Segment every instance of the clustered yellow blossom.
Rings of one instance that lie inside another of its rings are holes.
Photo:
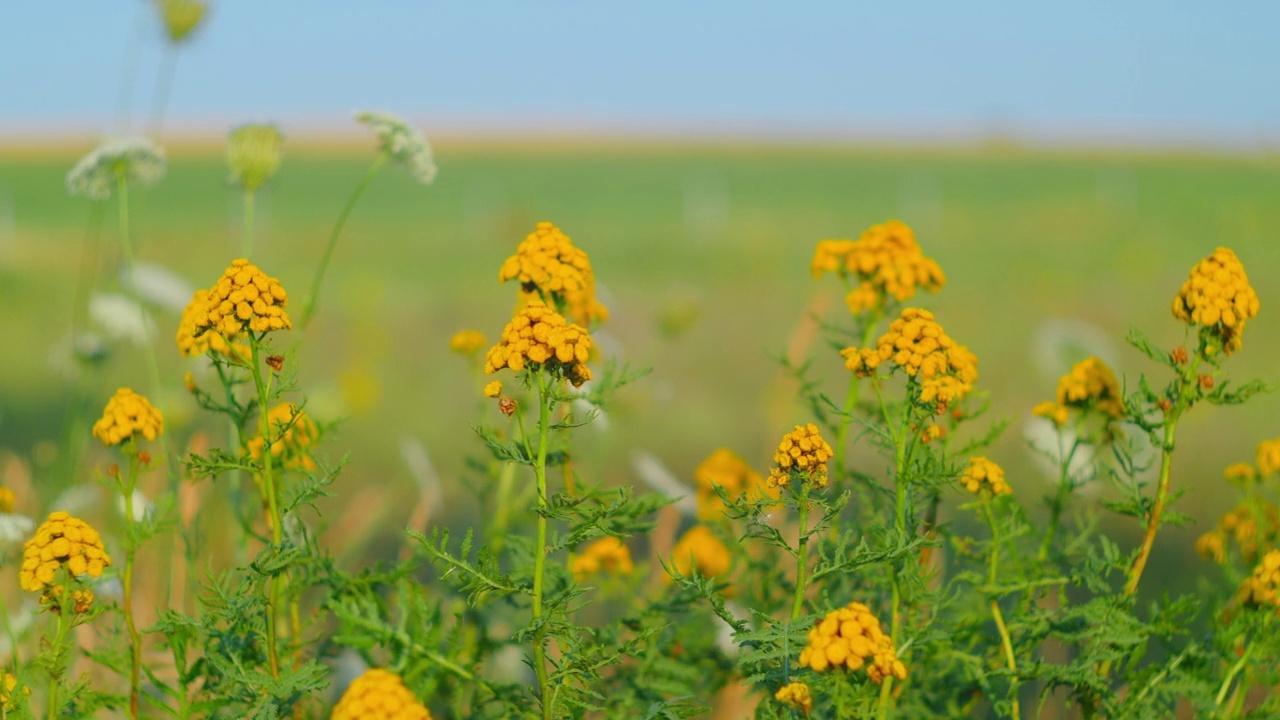
[[[1260,442],[1257,448],[1256,463],[1259,476],[1265,478],[1280,473],[1280,438]]]
[[[976,456],[971,458],[961,476],[961,481],[967,491],[976,495],[981,494],[984,490],[988,490],[994,495],[1011,494],[1012,490],[1005,479],[1005,474],[1002,468],[984,456]]]
[[[841,353],[848,369],[861,376],[872,375],[882,363],[890,362],[919,382],[919,402],[934,405],[937,415],[945,412],[949,404],[962,398],[970,391],[977,378],[977,358],[967,347],[958,344],[946,334],[931,312],[915,308],[907,308],[891,324],[887,332],[878,339],[875,349],[846,348]]]
[[[1258,473],[1255,467],[1246,462],[1232,464],[1224,470],[1224,479],[1228,482],[1242,484],[1251,482],[1258,479]]]
[[[1119,419],[1124,416],[1125,408],[1119,384],[1113,370],[1097,357],[1090,357],[1075,364],[1070,371],[1059,379],[1055,400],[1040,403],[1033,408],[1032,414],[1050,419],[1059,427],[1066,423],[1072,408],[1085,411],[1096,410],[1111,419]]]
[[[204,311],[198,314],[194,323],[196,335],[211,329],[228,339],[234,338],[246,329],[259,334],[293,327],[286,309],[287,292],[276,278],[270,277],[246,259],[235,259],[214,286],[209,290]]]
[[[137,436],[150,440],[154,440],[163,433],[163,418],[160,412],[144,397],[135,393],[130,388],[119,388],[114,396],[109,399],[102,416],[92,427],[92,435],[108,446],[121,444]]]
[[[111,560],[104,547],[99,533],[86,523],[64,511],[50,513],[47,520],[38,527],[33,537],[24,544],[23,560],[20,572],[20,587],[25,590],[38,592],[53,584],[59,567],[65,566],[72,577],[77,578],[86,575],[95,578],[100,577],[106,567],[111,565]]]
[[[573,559],[571,569],[576,578],[580,580],[602,573],[629,574],[635,569],[628,546],[617,537],[607,536],[587,545],[582,552]]]
[[[191,301],[183,311],[176,336],[176,343],[183,357],[194,357],[204,355],[211,351],[236,360],[247,362],[251,354],[250,348],[239,343],[228,343],[216,330],[207,329],[197,334],[197,320],[203,317],[207,311],[209,290],[205,289],[196,290]]]
[[[0,708],[7,712],[11,712],[17,710],[18,698],[14,696],[14,692],[17,688],[18,684],[18,680],[16,676],[6,671],[0,679]],[[28,696],[32,693],[30,687],[23,687],[22,690],[23,695]]]
[[[761,499],[765,494],[776,497],[777,491],[766,486],[764,480],[738,454],[727,448],[719,448],[712,453],[693,471],[696,484],[697,517],[704,522],[720,518],[725,510],[724,503],[714,489],[718,485],[732,501],[745,493],[750,500]]]
[[[1280,606],[1280,554],[1280,550],[1271,550],[1255,568],[1253,574],[1242,583],[1237,593],[1239,601],[1246,604],[1261,606]]]
[[[888,676],[905,679],[907,674],[904,664],[898,659],[891,639],[883,632],[879,621],[865,604],[854,602],[829,613],[808,632],[808,644],[799,655],[799,664],[817,672],[844,667],[851,671],[856,671],[865,667],[869,678],[878,685]]]
[[[1249,283],[1244,267],[1233,251],[1220,246],[1209,256],[1199,262],[1191,271],[1189,277],[1173,300],[1172,311],[1176,318],[1188,324],[1201,326],[1221,340],[1225,354],[1231,354],[1242,346],[1242,334],[1247,320],[1255,317],[1259,309],[1259,300],[1256,292]]]
[[[288,402],[277,405],[270,410],[267,417],[270,436],[274,438],[271,447],[272,458],[277,461],[282,461],[285,467],[309,471],[316,469],[316,465],[310,454],[309,450],[320,434],[316,423],[300,408]],[[248,449],[252,458],[256,461],[261,460],[265,440],[259,435],[248,442]]]
[[[856,279],[859,283],[846,297],[847,306],[854,315],[873,309],[882,310],[891,299],[901,303],[913,297],[920,288],[936,293],[945,283],[945,276],[936,262],[924,255],[910,227],[899,221],[891,221],[870,227],[856,242],[848,239],[819,241],[810,267],[816,279],[826,272],[833,272]]]
[[[695,569],[699,575],[709,578],[716,578],[725,575],[730,569],[732,561],[729,551],[721,541],[706,526],[698,525],[689,529],[676,543],[672,551],[672,565],[681,576],[691,575]]]
[[[1257,504],[1242,503],[1224,515],[1218,522],[1215,529],[1202,535],[1196,542],[1196,548],[1201,556],[1218,563],[1224,562],[1230,541],[1234,541],[1244,563],[1252,563],[1263,553],[1280,544],[1280,508],[1269,501],[1259,500]]]
[[[807,716],[812,710],[813,702],[809,687],[804,682],[790,682],[779,689],[774,696],[776,700],[789,706],[800,710]]]
[[[4,514],[13,513],[16,507],[16,496],[13,490],[7,487],[0,487],[0,514]]]
[[[95,596],[91,589],[73,589],[70,593],[69,599],[72,604],[74,614],[80,614],[87,613],[95,600]],[[61,585],[51,585],[46,588],[40,600],[41,604],[55,614],[60,614],[64,590]]]
[[[812,423],[795,426],[794,430],[784,435],[774,455],[775,467],[771,470],[767,483],[769,487],[787,487],[793,474],[800,474],[804,481],[821,488],[828,484],[827,462],[833,455],[832,448],[821,436],[816,425]]]
[[[498,398],[501,394],[503,386],[501,381],[494,380],[488,383],[483,387],[483,395],[488,398]]]
[[[466,356],[470,356],[480,351],[487,344],[487,340],[483,333],[477,330],[471,329],[458,331],[450,338],[450,351]]]
[[[374,668],[366,671],[349,685],[332,712],[330,720],[431,720],[431,713],[408,689],[399,675],[382,669]]]
[[[608,310],[596,299],[595,280],[587,254],[573,245],[572,241],[557,227],[549,222],[539,222],[535,228],[518,246],[515,254],[506,259],[499,273],[500,283],[515,279],[519,282],[524,293],[539,296],[549,305],[564,308],[567,315],[577,323],[587,326],[594,322],[607,320]]]
[[[565,318],[548,307],[540,300],[535,298],[519,310],[511,322],[504,328],[500,341],[488,350],[485,365],[485,374],[491,374],[505,368],[518,372],[522,371],[527,363],[548,367],[554,373],[562,373],[575,387],[592,378],[587,363],[592,345],[588,332],[579,325],[566,323]]]

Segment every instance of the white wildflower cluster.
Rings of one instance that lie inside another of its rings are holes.
[[[121,179],[142,184],[153,184],[165,175],[166,162],[163,150],[149,140],[141,138],[130,138],[104,143],[80,159],[68,174],[66,181],[68,192],[74,196],[82,196],[95,200],[108,199]]]
[[[410,127],[400,118],[391,114],[369,111],[360,111],[355,114],[355,120],[367,126],[378,139],[381,149],[396,161],[405,163],[413,177],[423,184],[430,184],[438,173],[431,146],[422,134]]]

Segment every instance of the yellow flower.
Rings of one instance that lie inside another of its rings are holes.
[[[799,665],[819,672],[843,667],[853,672],[864,668],[872,681],[878,685],[887,676],[905,679],[907,674],[904,664],[898,659],[891,639],[883,632],[879,621],[865,604],[854,602],[829,613],[809,631],[807,644],[799,656]]]
[[[0,514],[4,514],[13,513],[16,507],[16,495],[12,489],[5,487],[0,487]]]
[[[1211,560],[1216,563],[1221,564],[1226,560],[1224,537],[1218,532],[1210,532],[1202,535],[1195,543],[1195,548],[1198,554],[1203,558]]]
[[[185,357],[193,357],[206,354],[211,351],[242,362],[247,362],[251,355],[250,348],[239,343],[228,343],[217,331],[209,329],[197,334],[197,320],[207,312],[209,290],[201,289],[195,292],[192,300],[183,311],[176,336],[176,342],[180,352]]]
[[[748,492],[748,499],[756,500],[764,495],[777,496],[777,491],[767,487],[761,477],[738,455],[728,448],[720,448],[713,452],[695,469],[694,476],[697,487],[697,517],[703,521],[713,520],[721,517],[726,507],[714,490],[715,485],[723,488],[728,498],[733,500]]]
[[[1246,579],[1239,588],[1237,595],[1239,601],[1246,604],[1260,606],[1266,605],[1273,606],[1280,606],[1280,595],[1277,591],[1280,586],[1280,550],[1271,550],[1256,567],[1251,577]]]
[[[1215,531],[1224,546],[1224,553],[1228,540],[1233,540],[1244,562],[1253,563],[1260,554],[1275,547],[1280,537],[1280,509],[1272,502],[1259,499],[1257,506],[1247,503],[1242,503],[1223,515],[1217,524]]]
[[[611,536],[606,536],[586,546],[581,554],[574,558],[571,564],[572,572],[579,581],[594,575],[605,573],[628,574],[635,569],[628,546],[618,538]]]
[[[1247,463],[1236,463],[1224,469],[1224,479],[1229,482],[1234,483],[1245,483],[1255,481],[1258,477],[1258,473],[1254,466]],[[1261,451],[1261,444],[1259,448]]]
[[[1259,476],[1268,477],[1280,472],[1280,438],[1261,442],[1257,448],[1256,464]]]
[[[374,668],[368,670],[350,684],[333,710],[330,720],[431,720],[431,713],[410,691],[399,676],[386,670]]]
[[[483,393],[486,398],[497,398],[501,395],[502,389],[502,382],[496,380],[488,383],[483,387]]]
[[[462,330],[454,334],[450,340],[450,351],[466,356],[473,355],[482,349],[487,344],[487,340],[483,334],[477,330],[471,329],[467,330]]]
[[[272,458],[277,461],[283,460],[285,467],[309,471],[316,469],[316,465],[309,452],[309,448],[316,442],[319,432],[317,425],[303,410],[290,403],[281,403],[272,408],[267,415],[269,433],[274,439],[271,446]],[[260,461],[265,440],[259,436],[250,440],[247,446],[251,456],[256,461]]]
[[[235,259],[214,286],[209,290],[205,307],[196,317],[194,323],[196,335],[211,329],[219,333],[225,338],[234,338],[246,329],[259,334],[293,327],[286,309],[287,293],[278,280],[268,276],[246,259]]]
[[[937,263],[924,255],[910,227],[898,221],[893,220],[867,229],[858,240],[822,240],[817,244],[811,266],[815,279],[829,271],[859,282],[845,299],[851,312],[857,314],[870,310],[883,310],[890,300],[903,302],[914,296],[920,288],[936,293],[946,283],[945,277]]]
[[[1173,301],[1172,310],[1174,317],[1190,325],[1199,325],[1222,341],[1224,353],[1231,354],[1242,346],[1242,334],[1247,320],[1255,317],[1259,309],[1259,298],[1249,282],[1243,266],[1233,251],[1220,246],[1209,256],[1199,262],[1192,270]]]
[[[535,298],[523,307],[504,329],[499,343],[490,348],[486,356],[485,373],[491,374],[508,367],[515,372],[521,372],[527,363],[548,368],[553,374],[567,378],[575,387],[592,378],[586,365],[592,345],[588,331],[576,324],[567,324],[564,317],[548,308],[542,301]]]
[[[551,222],[541,222],[518,246],[515,254],[506,259],[499,273],[499,282],[517,280],[525,294],[537,294],[548,305],[561,308],[577,323],[586,326],[594,322],[607,320],[608,311],[596,298],[594,277],[588,256]]]
[[[809,687],[804,682],[790,682],[778,690],[774,696],[776,700],[789,706],[801,710],[806,716],[812,711],[813,703]]]
[[[729,551],[719,539],[706,526],[698,525],[689,529],[677,542],[672,551],[671,561],[676,571],[682,576],[689,576],[696,570],[698,574],[708,578],[716,578],[725,575],[730,569],[732,561]]]
[[[1005,480],[1005,473],[997,464],[982,456],[976,456],[971,458],[961,476],[961,481],[967,491],[976,495],[988,489],[993,495],[1011,494],[1012,490]]]
[[[86,523],[64,511],[50,513],[45,522],[38,527],[33,537],[24,544],[23,560],[20,572],[20,586],[25,590],[38,592],[53,584],[59,567],[65,566],[72,577],[77,578],[86,575],[96,578],[101,576],[105,567],[111,566],[111,560],[104,547],[99,533]]]
[[[94,593],[88,589],[73,589],[69,597],[75,614],[86,614],[90,609],[95,599]],[[60,585],[52,585],[45,588],[40,601],[41,605],[47,608],[55,614],[60,614],[64,588]]]
[[[144,397],[135,393],[130,388],[120,388],[113,397],[109,399],[102,416],[92,427],[92,434],[107,446],[118,445],[138,435],[148,440],[154,440],[163,433],[163,418],[160,412]]]
[[[18,678],[11,673],[5,671],[0,679],[0,708],[7,712],[11,712],[17,710],[18,698],[14,697],[14,692],[18,684]],[[22,687],[22,694],[28,697],[31,693],[30,687]]]
[[[235,128],[230,134],[227,152],[227,158],[231,171],[231,180],[249,192],[254,192],[272,177],[278,170],[282,157],[283,134],[278,127],[270,124],[248,124]]]
[[[1111,368],[1097,357],[1090,357],[1075,364],[1068,373],[1062,376],[1058,382],[1055,401],[1041,402],[1033,408],[1033,415],[1049,418],[1060,428],[1068,421],[1071,408],[1086,412],[1096,410],[1111,419],[1121,419],[1126,412],[1117,378]]]
[[[178,43],[182,41],[201,24],[207,10],[207,3],[197,0],[157,0],[161,18],[168,36],[171,42]]]
[[[786,487],[793,476],[799,475],[804,481],[821,488],[828,484],[827,462],[833,455],[832,447],[821,437],[817,425],[810,423],[804,426],[798,425],[793,430],[784,435],[774,455],[775,466],[771,471],[767,483],[769,487]]]
[[[958,344],[947,335],[929,311],[908,307],[891,324],[887,332],[879,338],[874,349],[847,348],[841,351],[848,369],[860,376],[870,376],[885,362],[904,371],[919,382],[918,401],[934,406],[936,414],[944,413],[949,405],[968,394],[977,378],[977,358],[967,347]]]

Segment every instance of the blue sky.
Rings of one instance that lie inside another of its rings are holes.
[[[321,128],[344,126],[353,108],[379,107],[452,128],[599,128],[788,133],[969,134],[999,130],[1046,136],[1186,137],[1221,143],[1250,143],[1280,137],[1280,2],[1219,3],[1136,0],[1132,2],[763,2],[752,0],[648,0],[641,2],[530,0],[390,1],[213,0],[209,21],[178,57],[168,116],[169,127],[214,127],[247,120],[269,119]],[[143,37],[132,106],[136,115],[148,113],[163,43],[145,0],[7,0],[0,12],[0,129],[103,128],[115,124],[131,38]]]

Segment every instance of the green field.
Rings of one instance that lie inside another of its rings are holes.
[[[308,337],[296,336],[301,381],[315,416],[346,419],[328,448],[331,458],[351,454],[341,485],[410,494],[414,486],[398,450],[404,436],[418,437],[430,451],[451,502],[465,503],[463,449],[482,450],[469,427],[477,414],[478,383],[446,344],[454,330],[477,327],[493,338],[509,317],[515,289],[497,285],[497,267],[538,220],[552,220],[589,253],[612,316],[597,344],[651,374],[623,393],[603,434],[589,429],[581,471],[591,481],[635,482],[629,458],[636,449],[655,453],[682,479],[712,449],[727,444],[763,468],[780,433],[805,417],[776,361],[816,302],[836,320],[843,307],[836,280],[814,281],[807,270],[814,243],[821,238],[857,236],[866,226],[892,217],[906,221],[949,276],[944,292],[918,300],[981,359],[979,388],[990,393],[993,415],[1013,422],[991,455],[1002,463],[1026,506],[1046,487],[1024,449],[1021,427],[1032,403],[1051,397],[1056,376],[1075,358],[1068,347],[1046,363],[1041,338],[1047,320],[1079,319],[1099,328],[1114,342],[1117,370],[1130,378],[1159,370],[1122,344],[1129,326],[1142,327],[1161,344],[1174,345],[1184,333],[1167,308],[1191,266],[1221,244],[1237,251],[1262,299],[1262,310],[1228,368],[1235,378],[1280,377],[1280,161],[1270,158],[1176,154],[1073,153],[980,149],[882,150],[834,147],[765,147],[664,144],[443,143],[437,149],[440,175],[433,187],[416,186],[400,168],[387,168],[371,187],[348,225]],[[84,147],[45,152],[0,150],[0,447],[30,457],[39,443],[61,443],[72,382],[51,368],[50,349],[69,331],[91,204],[65,195],[63,177]],[[175,152],[166,179],[134,197],[138,258],[164,264],[198,287],[211,284],[239,247],[240,202],[216,151]],[[256,262],[302,299],[329,230],[346,196],[371,160],[373,151],[286,147],[285,165],[260,199]],[[1205,517],[1226,507],[1219,472],[1229,462],[1251,459],[1257,441],[1280,434],[1280,398],[1271,394],[1243,408],[1199,408],[1185,420],[1174,484],[1192,490],[1189,506]],[[171,340],[178,315],[158,312],[160,364],[173,392],[164,401],[174,428],[202,421],[182,389],[182,375],[195,364],[179,358]],[[141,349],[120,346],[101,374],[86,378],[93,413],[118,384],[148,389]],[[116,289],[117,241],[114,210],[106,212],[96,287]],[[843,390],[841,359],[815,341],[816,370],[835,396]],[[1201,529],[1162,532],[1164,546],[1187,550]],[[40,476],[63,466],[45,454],[35,480],[62,486],[72,478]],[[385,503],[389,527],[404,527],[397,504]],[[697,319],[679,334],[662,330],[676,317]],[[1157,570],[1174,553],[1156,554]]]

